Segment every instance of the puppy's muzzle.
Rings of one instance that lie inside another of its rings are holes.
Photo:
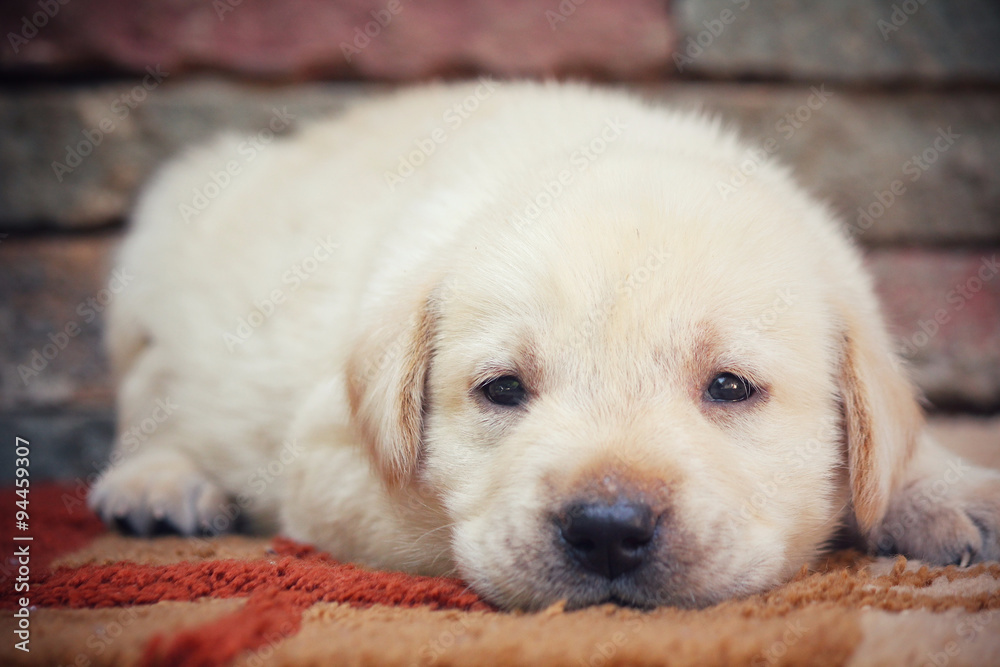
[[[568,507],[562,515],[555,518],[562,544],[568,556],[581,567],[610,580],[636,569],[646,561],[652,551],[658,518],[647,504],[619,499],[612,504],[601,502],[576,503]]]

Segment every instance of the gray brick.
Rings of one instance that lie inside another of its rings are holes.
[[[777,159],[791,166],[800,181],[835,210],[858,234],[859,241],[868,244],[971,244],[1000,242],[1000,182],[993,176],[1000,168],[1000,96],[993,93],[956,93],[945,96],[919,92],[905,93],[856,92],[819,83],[807,86],[727,85],[656,86],[646,89],[649,96],[685,107],[695,107],[717,112],[734,125],[759,150],[771,138],[776,149],[765,159]],[[941,138],[950,131],[958,136],[949,142]]]
[[[19,230],[44,224],[62,227],[94,227],[120,219],[128,212],[135,191],[163,161],[186,146],[206,140],[225,128],[254,135],[266,127],[275,110],[286,108],[296,122],[334,112],[357,95],[357,86],[310,86],[279,90],[212,82],[197,82],[174,86],[166,84],[147,92],[142,85],[110,85],[81,89],[59,89],[30,93],[7,93],[0,96],[0,226]]]
[[[683,74],[715,78],[757,77],[860,82],[1000,82],[1000,5],[993,0],[953,0],[947,3],[934,0],[783,0],[772,2],[753,0],[677,0],[674,13],[679,36],[671,59]]]
[[[30,415],[0,413],[0,442],[13,445],[16,436],[29,440],[31,482],[37,482],[50,479],[71,480],[79,478],[86,482],[88,477],[102,470],[108,458],[114,435],[114,421],[110,411],[95,412],[66,412]],[[0,484],[7,485],[12,484],[14,463],[13,456],[4,456],[0,461]]]
[[[1000,243],[1000,181],[993,177],[1000,166],[1000,94],[967,92],[941,96],[925,93],[888,94],[851,92],[831,86],[747,86],[708,84],[645,87],[648,96],[718,112],[742,129],[751,142],[760,145],[769,137],[776,141],[775,157],[792,165],[803,182],[850,221],[865,228],[860,240],[867,243]],[[337,111],[348,102],[377,89],[350,85],[292,87],[272,89],[204,81],[165,86],[152,92],[121,120],[114,114],[115,102],[130,94],[131,86],[0,95],[0,212],[0,227],[23,230],[42,223],[70,227],[98,226],[124,217],[136,190],[158,164],[187,145],[196,144],[226,127],[250,134],[265,127],[275,108],[288,108],[298,122]],[[52,163],[67,163],[67,150],[88,145],[86,135],[108,118],[115,120],[111,129],[73,171],[56,176]],[[943,152],[935,151],[934,142],[949,128],[960,136]],[[880,205],[897,180],[906,191],[887,207]],[[935,160],[925,171],[914,166],[913,158],[926,153]],[[812,88],[833,93],[817,110],[818,98]],[[859,209],[881,215],[859,221]]]
[[[0,242],[0,330],[4,331],[5,343],[0,349],[0,412],[36,408],[109,408],[113,402],[113,394],[101,343],[102,327],[101,311],[112,295],[107,291],[111,249],[117,241],[117,235],[104,234],[83,237],[22,239],[10,237]]]

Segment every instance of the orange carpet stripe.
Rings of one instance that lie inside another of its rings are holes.
[[[163,566],[134,564],[125,562],[108,565],[91,565],[40,573],[32,581],[32,603],[44,607],[91,608],[154,603],[167,600],[191,601],[208,596],[224,598],[246,596],[260,589],[272,589],[296,592],[308,604],[319,601],[342,602],[357,606],[380,604],[410,607],[426,605],[436,609],[489,609],[486,605],[459,580],[414,576],[393,572],[370,571],[351,565],[316,559],[306,559],[290,556],[280,556],[271,561],[220,560],[196,563],[184,562]],[[13,602],[12,593],[5,591],[0,596],[0,603],[9,607]]]
[[[383,604],[407,607],[422,606],[435,609],[491,609],[457,580],[410,576],[397,573],[367,571],[348,564],[341,564],[311,547],[278,537],[274,544],[275,554],[281,556],[273,576],[260,576],[259,572],[248,581],[264,582],[252,591],[246,605],[241,611],[201,627],[176,634],[171,638],[156,636],[145,649],[144,664],[148,667],[209,666],[227,663],[247,651],[253,651],[267,644],[274,644],[298,632],[303,611],[316,602],[344,602],[356,607]],[[216,597],[226,597],[233,589],[222,589],[211,594]],[[229,564],[252,564],[242,561],[219,561]],[[234,581],[247,582],[245,577],[234,577]]]
[[[252,595],[242,610],[196,629],[181,632],[171,637],[155,636],[146,647],[142,663],[147,667],[211,667],[230,662],[244,652],[254,650],[268,643],[275,644],[297,633],[301,624],[301,616],[305,601],[294,593],[275,589],[264,589]]]

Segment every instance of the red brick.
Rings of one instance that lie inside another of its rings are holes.
[[[520,0],[478,3],[459,0],[293,0],[259,3],[248,0],[181,0],[169,3],[156,0],[91,0],[67,3],[29,42],[0,49],[0,62],[7,68],[36,64],[52,70],[73,70],[95,65],[137,73],[157,64],[173,75],[184,69],[210,68],[269,78],[356,77],[389,80],[420,79],[443,74],[486,72],[501,75],[587,74],[616,79],[643,77],[668,71],[673,39],[667,3],[650,0],[552,0],[542,3]],[[24,30],[24,19],[39,11],[34,0],[15,0],[0,7],[2,34]],[[373,35],[348,61],[342,49],[367,29]],[[398,12],[387,13],[390,5]]]
[[[1000,403],[1000,281],[995,264],[1000,256],[1000,247],[985,247],[980,250],[882,250],[869,253],[869,265],[876,278],[887,318],[904,358],[910,362],[915,379],[933,402],[944,407],[996,408]]]

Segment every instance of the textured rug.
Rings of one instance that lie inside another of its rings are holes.
[[[642,612],[608,606],[565,613],[558,605],[535,614],[497,612],[458,581],[374,571],[336,562],[324,554],[282,538],[134,539],[112,534],[78,501],[82,491],[68,486],[42,485],[31,488],[28,530],[17,530],[13,512],[2,513],[3,576],[0,665],[67,665],[366,665],[645,665],[784,664],[807,665],[1000,665],[1000,564],[985,564],[966,569],[925,567],[902,559],[874,559],[852,552],[839,553],[775,591],[697,611],[670,609]],[[0,493],[0,502],[11,508],[18,499],[11,488]],[[20,561],[26,544],[29,555],[25,571]]]

